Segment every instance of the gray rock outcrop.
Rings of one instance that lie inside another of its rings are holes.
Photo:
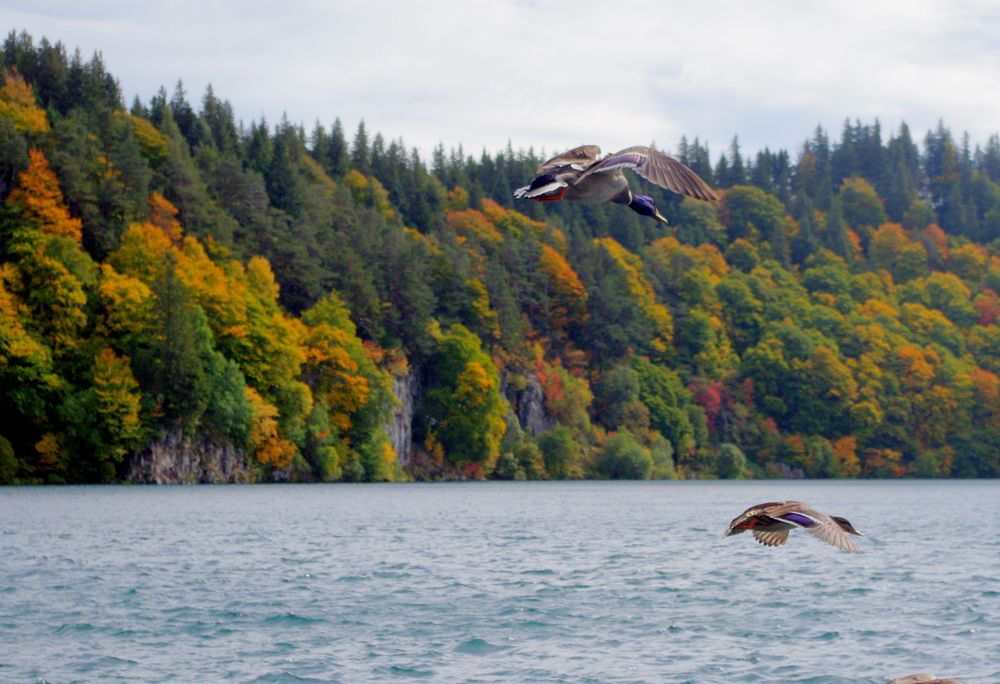
[[[130,462],[127,477],[129,482],[147,484],[206,484],[243,483],[251,481],[251,476],[244,453],[229,444],[219,444],[185,438],[179,429],[163,434]]]
[[[411,366],[405,375],[394,375],[393,380],[393,392],[398,402],[397,407],[393,414],[392,418],[385,428],[389,436],[390,442],[397,455],[400,464],[405,465],[409,462],[412,448],[412,423],[419,392],[419,381],[417,371]]]

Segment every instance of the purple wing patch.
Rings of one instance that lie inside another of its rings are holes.
[[[778,517],[782,519],[805,528],[811,527],[817,524],[816,520],[808,516],[794,512],[790,512]]]

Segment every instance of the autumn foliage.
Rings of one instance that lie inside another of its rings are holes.
[[[20,215],[20,218],[36,227],[43,234],[66,237],[80,243],[82,226],[80,219],[71,217],[65,203],[57,180],[43,152],[33,147],[29,152],[29,161],[27,169],[19,175],[17,187],[9,194],[6,200],[7,205]]]
[[[0,72],[0,79],[2,83],[0,87],[0,117],[4,117],[10,120],[16,129],[29,133],[42,133],[49,130],[49,126],[45,111],[38,107],[33,89],[15,69],[8,68]]]
[[[1000,135],[973,147],[940,125],[917,141],[905,125],[886,136],[878,124],[847,123],[838,143],[820,129],[794,154],[765,150],[748,158],[735,142],[714,166],[706,145],[682,139],[673,153],[721,191],[721,203],[705,204],[643,184],[670,222],[666,227],[616,205],[515,202],[511,189],[531,178],[543,159],[535,151],[504,150],[475,157],[438,146],[429,159],[360,125],[350,140],[339,121],[308,131],[290,121],[237,123],[232,106],[209,91],[192,107],[182,86],[126,108],[116,82],[98,58],[88,64],[14,35],[0,57],[0,483],[101,482],[145,478],[138,466],[154,453],[223,453],[244,480],[273,481],[610,477],[996,477],[1000,468]]]

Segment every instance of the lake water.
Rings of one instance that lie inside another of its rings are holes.
[[[417,678],[438,682],[742,682],[883,683],[890,677],[926,671],[972,683],[1000,683],[1000,483],[995,481],[769,482],[553,483],[26,488],[0,489],[0,681],[298,681],[379,682]],[[784,548],[761,547],[747,534],[722,539],[728,521],[754,502],[799,498],[826,512],[847,516],[863,533],[863,555],[844,553],[796,530]]]

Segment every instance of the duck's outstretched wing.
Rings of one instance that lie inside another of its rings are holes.
[[[535,177],[529,185],[514,190],[514,197],[520,199],[557,199],[562,196],[563,189],[574,184],[582,173],[595,162],[600,153],[600,148],[595,145],[585,145],[574,148],[549,159],[539,166]]]
[[[862,549],[852,542],[848,535],[834,519],[800,502],[790,501],[768,511],[768,514],[778,519],[807,530],[817,538],[842,550],[861,554]]]
[[[629,167],[642,177],[668,190],[708,202],[717,202],[719,198],[715,191],[692,170],[682,163],[653,148],[644,146],[633,146],[612,154],[589,167],[579,178],[578,182],[589,175]]]
[[[862,549],[856,545],[834,520],[830,519],[812,526],[805,527],[809,532],[819,539],[840,549],[855,553],[862,553]]]
[[[540,175],[552,172],[563,167],[571,167],[576,171],[581,173],[594,163],[601,154],[601,148],[596,145],[582,145],[555,156],[542,163],[538,168],[536,174]]]
[[[768,531],[754,530],[752,533],[753,537],[760,543],[766,546],[778,546],[786,543],[788,539],[788,529],[783,530],[778,530]]]

